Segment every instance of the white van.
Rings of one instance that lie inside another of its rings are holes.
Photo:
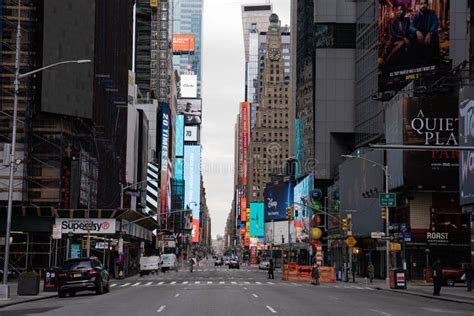
[[[159,256],[150,256],[146,257],[141,257],[140,260],[140,276],[142,276],[145,274],[149,274],[150,272],[154,272],[158,273],[158,271],[160,267],[161,261]]]
[[[161,257],[161,267],[162,271],[171,270],[175,270],[177,273],[178,269],[178,264],[177,259],[175,254],[162,254]]]

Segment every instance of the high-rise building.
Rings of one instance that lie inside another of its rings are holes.
[[[179,54],[175,54],[173,57],[173,65],[180,75],[185,73],[190,72],[197,76],[197,97],[201,97],[202,81],[202,22],[203,0],[172,0],[172,15],[170,23],[171,23],[172,33],[174,37],[182,35],[183,36],[189,35],[194,37],[194,48],[189,47],[188,51],[183,51]]]

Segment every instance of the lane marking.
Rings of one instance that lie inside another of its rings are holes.
[[[200,281],[195,281],[195,284],[200,284]]]
[[[132,283],[126,283],[122,285],[121,286],[121,287],[125,287],[131,284]]]
[[[245,287],[242,289],[247,290],[249,289]]]
[[[111,286],[111,288],[117,286],[117,284],[111,284],[110,288]]]
[[[233,281],[230,283],[235,285],[237,283]]]
[[[162,281],[157,284],[157,285],[161,285],[164,284],[164,281]]]
[[[207,284],[212,284],[213,282],[212,281],[208,281]]]
[[[256,298],[259,298],[257,297],[259,296],[254,293],[251,294]]]
[[[338,288],[342,288],[340,286],[336,285],[333,287],[340,289]]]
[[[224,281],[220,281],[219,284],[225,284],[225,282]]]
[[[188,281],[183,281],[182,284],[188,284]]]
[[[176,281],[173,281],[169,284],[173,285],[177,283]]]
[[[363,288],[362,287],[354,286],[352,287],[358,289],[362,290]]]
[[[369,309],[372,311],[386,316],[392,316],[392,314],[377,310],[373,309]]]
[[[145,284],[145,286],[149,286],[154,282],[149,282]]]
[[[166,305],[162,305],[157,311],[157,313],[160,313],[165,309]]]
[[[135,287],[141,284],[141,282],[138,282],[134,284],[133,283],[132,287]]]
[[[370,290],[375,290],[373,288],[369,287],[365,287],[365,289]]]
[[[250,284],[250,282],[246,282],[248,281],[244,282],[244,284]]]
[[[178,292],[174,297],[176,298],[180,296],[180,294]]]
[[[275,284],[271,282],[267,282],[267,284],[273,285]]]
[[[352,288],[349,286],[344,286],[344,288],[348,289]]]
[[[272,312],[272,313],[276,313],[278,312],[271,307],[272,306],[266,305],[266,308]]]
[[[256,282],[256,284],[261,285],[263,283],[259,282]]]
[[[435,313],[452,314],[470,315],[473,315],[467,312],[461,311],[445,310],[436,308],[432,308],[424,307],[421,309],[426,310]]]

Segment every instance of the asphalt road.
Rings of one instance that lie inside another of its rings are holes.
[[[56,298],[13,306],[0,310],[0,316],[15,315],[134,315],[264,315],[381,315],[385,316],[396,315],[474,315],[474,310],[472,305],[454,303],[407,295],[375,290],[360,284],[324,284],[320,286],[282,281],[279,274],[275,275],[275,280],[268,280],[266,273],[255,268],[243,267],[239,270],[229,270],[223,267],[214,267],[213,261],[205,261],[191,273],[187,270],[163,273],[156,275],[131,278],[119,281],[112,281],[113,286],[110,293],[99,296],[86,293],[78,293],[76,297]]]

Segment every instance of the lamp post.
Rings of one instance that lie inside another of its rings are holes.
[[[389,193],[389,178],[388,165],[384,165],[372,160],[362,157],[351,155],[340,155],[344,158],[355,159],[360,159],[368,162],[382,169],[384,173],[385,179],[385,193]],[[386,282],[388,286],[389,284],[390,259],[389,246],[390,241],[387,238],[386,243]],[[389,238],[389,207],[386,207],[385,229],[386,237]]]
[[[21,1],[18,2],[18,18],[16,40],[15,65],[14,94],[13,119],[12,130],[12,136],[10,158],[9,188],[8,195],[7,220],[6,224],[5,247],[3,274],[3,280],[2,285],[0,288],[0,299],[9,299],[8,275],[9,267],[9,255],[10,249],[9,241],[11,233],[11,224],[13,195],[13,180],[15,160],[16,135],[17,123],[17,112],[19,88],[20,79],[53,67],[65,64],[74,63],[89,63],[92,61],[87,59],[62,61],[49,65],[43,67],[26,73],[20,74],[20,56],[21,34]]]

